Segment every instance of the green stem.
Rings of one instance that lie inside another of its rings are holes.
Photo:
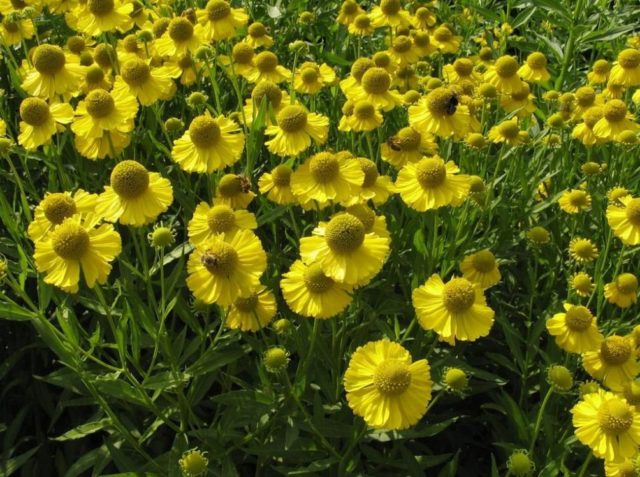
[[[553,387],[549,387],[549,388],[546,394],[538,411],[535,425],[529,450],[529,454],[532,455],[535,448],[536,441],[539,433],[544,413],[551,396],[553,393]]]

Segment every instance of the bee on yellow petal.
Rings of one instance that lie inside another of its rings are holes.
[[[34,150],[43,145],[50,143],[52,136],[56,134],[59,130],[65,130],[60,124],[68,124],[72,122],[74,115],[72,107],[66,103],[58,103],[50,105],[41,98],[31,97],[23,100],[20,106],[19,112],[20,116],[20,133],[18,137],[18,143],[28,150]]]
[[[588,308],[580,305],[576,305],[565,303],[563,306],[565,311],[563,312],[554,314],[546,323],[546,327],[550,335],[554,336],[556,344],[565,351],[572,353],[584,353],[598,349],[599,346],[603,339],[602,335],[598,330],[596,323],[596,319]]]
[[[251,184],[247,178],[243,176],[234,174],[226,174],[220,178],[220,180],[217,185],[214,205],[218,205],[222,204],[227,205],[234,209],[246,209],[256,195],[251,189]]]
[[[419,162],[425,155],[429,156],[436,155],[438,151],[438,147],[432,135],[428,133],[419,131],[410,126],[401,129],[394,135],[390,137],[381,147],[381,156],[384,161],[388,162],[396,168],[402,168],[407,162]]]
[[[417,103],[409,107],[409,123],[415,129],[421,132],[430,133],[445,138],[453,136],[462,138],[471,130],[471,119],[468,107],[464,105],[459,105],[459,94],[451,88],[445,87],[436,87],[425,96]]]
[[[213,238],[220,235],[227,239],[233,237],[239,230],[253,230],[257,228],[257,224],[255,215],[243,209],[233,209],[229,205],[221,204],[211,206],[205,202],[201,202],[196,208],[192,218],[188,224],[188,234],[190,242],[196,246]]]

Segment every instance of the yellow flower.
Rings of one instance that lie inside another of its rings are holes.
[[[299,154],[307,149],[311,146],[312,139],[318,145],[326,143],[329,126],[329,120],[324,116],[314,113],[310,113],[302,106],[298,104],[293,104],[284,107],[278,113],[276,117],[277,124],[267,127],[265,135],[274,137],[265,143],[269,151],[280,156],[294,156]]]
[[[463,274],[463,277],[473,283],[476,283],[484,289],[490,288],[500,282],[501,276],[495,256],[490,250],[485,249],[464,257],[463,261],[460,265],[460,269]]]
[[[604,461],[605,475],[607,477],[636,477],[638,474],[639,465],[638,456],[637,454],[632,457],[614,461]]]
[[[438,151],[438,147],[432,135],[428,133],[419,131],[410,126],[401,129],[394,135],[390,137],[381,147],[381,157],[384,161],[388,162],[396,168],[402,168],[406,163],[410,162],[414,163],[420,161],[424,155],[436,155]]]
[[[590,84],[602,84],[607,82],[610,73],[611,67],[608,61],[600,59],[595,61],[591,71],[587,75],[588,80]]]
[[[630,273],[624,273],[617,276],[614,281],[605,285],[604,290],[604,295],[610,303],[614,304],[622,308],[628,308],[637,301],[638,280],[636,276]]]
[[[138,105],[134,97],[127,91],[121,90],[109,92],[101,89],[94,89],[76,106],[75,118],[71,126],[72,131],[78,136],[86,138],[102,138],[106,130],[124,133],[128,133],[134,129],[134,119],[138,111]]]
[[[524,132],[520,130],[518,124],[518,119],[514,117],[506,120],[491,128],[488,134],[488,138],[494,143],[505,143],[514,146],[524,143],[521,133]]]
[[[269,48],[274,44],[273,38],[269,35],[265,25],[257,21],[250,24],[247,31],[248,35],[246,36],[244,41],[250,45],[255,48],[264,47]]]
[[[205,114],[195,117],[181,138],[174,141],[171,155],[174,161],[179,164],[182,169],[189,172],[210,173],[233,164],[239,160],[244,148],[245,138],[238,125],[233,121],[223,116],[212,118],[207,111]]]
[[[571,240],[569,250],[570,256],[575,260],[579,262],[590,262],[594,260],[598,257],[598,250],[595,244],[591,240],[583,238],[576,238]]]
[[[317,94],[323,87],[328,86],[334,83],[336,79],[336,75],[334,70],[326,64],[319,65],[313,62],[304,62],[297,70],[294,76],[294,88],[296,92],[307,94]]]
[[[167,210],[173,201],[173,191],[170,181],[156,172],[150,172],[138,162],[126,159],[115,166],[110,177],[110,185],[104,187],[105,191],[99,195],[96,206],[96,213],[111,223],[117,221],[124,225],[142,226],[155,220],[159,215]]]
[[[416,29],[421,30],[431,30],[436,25],[437,21],[436,15],[425,6],[420,6],[422,7],[417,8],[412,19],[412,24]]]
[[[237,298],[251,295],[258,288],[260,278],[266,267],[266,255],[259,240],[250,230],[240,230],[229,241],[225,241],[219,236],[198,245],[189,257],[187,269],[189,275],[187,279],[187,285],[196,298],[207,304],[216,303],[221,306],[228,306],[233,304]]]
[[[344,379],[344,384],[347,400],[355,415],[361,416],[371,428],[401,430],[415,425],[427,411],[427,406],[431,398],[432,381],[428,362],[424,359],[413,362],[410,353],[398,343],[391,342],[386,339],[369,343],[358,348],[351,357]]]
[[[347,212],[335,216],[324,226],[319,226],[314,229],[313,236],[302,238],[300,242],[300,253],[303,262],[307,264],[318,262],[321,266],[324,273],[336,281],[350,285],[359,286],[367,284],[381,269],[389,252],[389,238],[380,237],[371,232],[367,233],[361,220]]]
[[[194,53],[201,45],[203,41],[201,35],[200,30],[196,30],[193,23],[187,17],[182,16],[172,18],[165,32],[154,43],[157,53],[161,56],[166,56],[172,58],[177,58],[188,53]]]
[[[619,206],[612,202],[608,207],[606,214],[609,225],[615,234],[624,244],[631,245],[636,245],[640,244],[640,198],[635,198],[629,195],[618,198]]]
[[[578,272],[572,276],[571,281],[571,286],[576,292],[579,296],[584,297],[589,297],[593,293],[594,285],[591,277],[587,273],[583,272]]]
[[[247,24],[249,17],[243,8],[232,8],[228,1],[224,0],[209,0],[204,9],[197,9],[197,18],[199,23],[196,27],[201,38],[206,42],[226,40],[236,35],[237,31]]]
[[[375,28],[379,28],[387,26],[396,27],[408,27],[411,21],[411,17],[409,13],[402,8],[401,0],[381,0],[379,5],[374,6],[370,13],[372,24]]]
[[[221,204],[211,206],[205,202],[200,202],[194,212],[193,216],[188,225],[188,234],[190,242],[196,246],[208,241],[221,234],[225,239],[229,239],[235,235],[239,230],[252,230],[257,228],[257,223],[254,214],[242,209],[236,210],[232,209],[229,205]]]
[[[544,54],[540,52],[534,52],[529,54],[525,63],[519,68],[518,73],[524,80],[531,82],[543,82],[550,79],[550,75],[547,70],[547,60]]]
[[[339,126],[339,130],[344,131],[367,132],[378,128],[382,125],[383,121],[382,115],[373,103],[366,99],[362,99],[354,103],[352,112],[347,116],[343,116],[345,122],[341,121]]]
[[[258,181],[258,185],[260,193],[265,194],[269,200],[281,205],[288,205],[296,202],[296,198],[293,193],[291,187],[291,181],[292,171],[291,167],[285,164],[281,164],[270,171],[262,174]]]
[[[339,82],[340,88],[347,98],[355,97],[361,87],[361,81],[364,74],[370,68],[377,66],[373,60],[369,58],[358,58],[353,63],[350,69],[350,76]]]
[[[217,185],[214,205],[223,204],[227,205],[235,209],[245,209],[256,195],[250,190],[251,185],[247,178],[234,174],[225,174],[220,180]]]
[[[342,4],[337,18],[337,22],[343,25],[349,25],[355,20],[357,16],[364,13],[364,10],[357,4],[355,0],[345,0]]]
[[[549,334],[555,337],[556,344],[562,349],[568,352],[575,353],[583,353],[597,349],[603,338],[596,325],[596,317],[593,316],[589,309],[583,306],[565,303],[563,306],[565,311],[564,313],[557,313],[547,321],[546,326]]]
[[[427,280],[425,284],[413,290],[412,301],[420,325],[427,330],[434,330],[445,341],[451,345],[455,345],[456,339],[462,341],[474,341],[489,334],[494,321],[494,311],[487,304],[481,287],[464,278],[455,277],[446,283],[435,273]]]
[[[407,35],[398,35],[392,40],[391,47],[387,51],[389,55],[395,62],[398,66],[402,67],[406,65],[414,64],[419,60],[420,56],[417,50],[414,46],[411,37]]]
[[[604,101],[601,95],[596,94],[596,91],[590,86],[584,86],[577,89],[575,93],[575,108],[573,112],[573,118],[577,120],[582,119],[586,111],[595,106],[601,106]]]
[[[30,39],[34,36],[35,28],[33,22],[30,18],[24,18],[5,16],[0,24],[0,43],[9,46],[13,46],[21,44],[22,41]]]
[[[335,316],[345,310],[352,300],[351,287],[337,282],[323,273],[320,263],[312,263],[306,266],[301,260],[295,260],[288,272],[283,274],[280,284],[283,296],[291,310],[303,316],[321,319],[327,319]]]
[[[640,443],[640,415],[625,399],[603,389],[596,392],[587,394],[583,396],[581,401],[572,408],[573,421],[576,437],[584,444],[590,447],[595,456],[610,461],[614,461],[634,456]]]
[[[61,96],[66,99],[78,92],[86,68],[77,63],[58,46],[49,44],[42,44],[34,49],[32,56],[32,62],[33,66],[26,69],[21,86],[30,95],[52,100],[57,99]]]
[[[151,105],[160,99],[167,100],[171,98],[175,92],[176,88],[172,78],[171,72],[167,67],[152,68],[147,61],[137,58],[132,58],[123,63],[120,69],[120,73],[116,78],[114,85],[114,91],[121,89],[136,97],[142,105],[147,106]]]
[[[57,225],[61,224],[65,219],[73,216],[78,213],[86,215],[94,211],[97,199],[97,195],[88,193],[81,189],[73,193],[66,192],[56,193],[47,192],[43,200],[35,207],[33,221],[29,224],[28,231],[29,237],[35,242],[42,239]]]
[[[18,143],[28,150],[36,150],[40,145],[50,144],[52,136],[58,132],[58,128],[62,128],[57,124],[69,124],[73,119],[73,109],[68,103],[59,103],[50,105],[41,98],[31,97],[23,100],[20,106],[19,112],[21,120],[20,123],[20,133],[18,137]]]
[[[633,115],[629,113],[626,105],[622,100],[616,99],[612,99],[603,106],[603,117],[594,125],[593,130],[596,137],[608,140],[617,140],[619,135],[625,131],[636,131],[640,130],[640,126],[632,121]]]
[[[618,54],[617,60],[611,69],[608,81],[612,83],[621,85],[628,87],[640,85],[640,51],[634,48],[630,48],[622,51]]]
[[[471,121],[468,107],[463,105],[459,105],[458,95],[453,89],[446,87],[437,87],[431,91],[416,104],[409,107],[409,122],[412,127],[419,131],[434,134],[441,137],[447,138],[451,136],[462,138],[468,133],[471,127]]]
[[[270,51],[263,51],[256,55],[253,60],[255,69],[246,75],[246,79],[252,83],[258,83],[262,81],[268,81],[275,84],[290,80],[291,75],[291,71],[279,64],[278,57]]]
[[[585,145],[590,146],[600,143],[605,142],[605,139],[596,136],[593,130],[594,126],[604,117],[604,109],[600,106],[593,106],[585,111],[582,116],[583,122],[575,126],[572,132],[572,137],[579,140]]]
[[[564,212],[571,214],[576,214],[582,211],[590,209],[591,203],[591,196],[586,191],[579,189],[570,189],[572,190],[565,191],[558,200],[559,205]]]
[[[469,81],[474,84],[478,83],[482,76],[475,71],[473,61],[469,58],[458,58],[452,64],[448,64],[443,67],[444,78],[450,83],[460,83],[464,81]]]
[[[490,84],[496,87],[499,92],[508,94],[521,89],[523,83],[518,74],[519,67],[516,59],[510,56],[502,56],[496,60],[495,65],[490,65],[484,75],[484,80]]]
[[[90,36],[98,36],[103,33],[114,31],[125,32],[129,30],[133,27],[133,21],[131,15],[133,8],[133,3],[127,2],[120,0],[89,0],[85,3],[79,2],[78,7],[70,12],[67,16],[67,20],[72,19],[70,26],[74,29]]]
[[[371,35],[374,31],[371,18],[369,15],[363,12],[355,17],[355,19],[349,24],[348,28],[348,32],[353,35],[362,36],[366,36]]]
[[[353,100],[366,100],[370,103],[386,112],[390,111],[396,107],[402,105],[402,97],[399,92],[390,89],[392,81],[391,75],[383,68],[375,66],[366,70],[362,76],[360,86],[354,90],[349,98]]]
[[[430,38],[431,40],[431,44],[437,48],[441,53],[455,53],[459,50],[462,38],[462,37],[453,34],[449,27],[443,24],[436,28]]]
[[[501,107],[507,112],[510,113],[515,112],[519,118],[524,118],[529,116],[537,110],[536,105],[532,102],[535,98],[530,92],[530,88],[527,83],[523,83],[521,89],[502,96],[500,102]]]
[[[606,386],[612,390],[617,391],[621,391],[626,383],[636,377],[640,371],[640,365],[637,361],[635,345],[632,338],[614,335],[606,338],[602,341],[598,350],[587,352],[583,355],[583,366],[588,373],[593,377],[601,381]]]
[[[113,228],[112,224],[103,224],[96,228],[95,217],[78,215],[66,218],[47,235],[35,242],[35,249],[34,258],[38,271],[46,274],[43,282],[56,286],[69,293],[76,293],[79,289],[80,269],[87,284],[92,289],[96,283],[105,284],[111,269],[111,262],[121,251],[121,241],[120,236]]]
[[[364,180],[360,188],[358,193],[353,195],[350,200],[347,200],[345,204],[349,205],[372,200],[375,205],[380,205],[386,202],[391,194],[396,192],[395,187],[390,177],[380,174],[374,162],[366,158],[361,157],[356,159],[358,162],[364,174]]]
[[[404,202],[412,208],[422,212],[430,209],[434,209],[449,205],[456,206],[461,205],[469,193],[470,185],[470,179],[468,175],[458,174],[459,168],[451,160],[445,164],[444,160],[438,156],[428,158],[424,158],[416,163],[407,163],[399,172],[395,185]]]
[[[255,332],[269,324],[273,319],[277,311],[277,306],[275,296],[264,287],[260,287],[253,293],[246,297],[238,297],[233,303],[230,308],[226,318],[226,324],[229,328]]]

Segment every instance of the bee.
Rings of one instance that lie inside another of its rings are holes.
[[[240,186],[243,193],[248,193],[251,189],[251,184],[247,177],[241,176],[239,176],[240,182]]]
[[[401,143],[396,136],[391,136],[391,137],[387,139],[386,143],[388,147],[392,150],[396,152],[401,151],[402,147],[401,148]]]
[[[201,256],[201,262],[205,267],[209,269],[217,267],[219,264],[219,258],[215,255],[211,253],[206,253]]]
[[[448,115],[452,115],[454,114],[459,103],[457,96],[453,94],[448,101],[446,107],[446,111]]]

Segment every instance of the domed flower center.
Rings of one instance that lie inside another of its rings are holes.
[[[272,179],[275,186],[280,187],[287,187],[290,185],[290,181],[292,170],[289,166],[285,165],[280,165],[272,170]]]
[[[12,19],[8,17],[5,17],[2,21],[2,25],[5,30],[10,33],[17,33],[19,30],[19,23],[15,20]]]
[[[360,165],[364,173],[365,177],[362,187],[372,187],[376,182],[379,176],[377,168],[374,162],[370,160],[365,158],[360,158]]]
[[[600,427],[606,434],[617,436],[623,433],[629,429],[633,423],[633,414],[630,406],[623,401],[617,398],[614,398],[610,400],[602,403],[598,412],[597,416]]]
[[[428,33],[424,32],[416,32],[413,37],[413,41],[416,46],[420,48],[427,48],[430,44],[430,39]]]
[[[211,232],[216,233],[223,233],[231,231],[235,227],[236,223],[235,215],[232,208],[226,205],[220,204],[222,205],[216,205],[209,210],[207,214],[207,223]]]
[[[49,105],[42,99],[34,97],[30,97],[22,101],[19,110],[21,119],[28,124],[35,127],[40,126],[48,121],[50,117]]]
[[[90,240],[88,232],[84,228],[78,224],[70,221],[66,221],[57,226],[55,230],[51,233],[52,246],[55,253],[61,258],[69,260],[78,260],[86,253],[90,246]]]
[[[514,76],[517,72],[518,68],[518,64],[514,57],[508,56],[502,56],[496,61],[495,66],[496,73],[502,78],[510,78]]]
[[[454,278],[444,285],[443,296],[444,305],[450,313],[456,314],[465,312],[471,308],[475,301],[475,289],[471,282],[463,278]]]
[[[382,394],[388,396],[396,396],[405,392],[409,387],[411,383],[411,373],[407,364],[398,360],[386,360],[378,365],[373,377],[373,383],[377,390]]]
[[[260,38],[264,37],[267,33],[265,26],[262,23],[258,22],[253,22],[248,28],[248,32],[251,37],[256,38]]]
[[[86,111],[94,118],[100,119],[109,116],[115,109],[115,102],[111,95],[106,91],[102,89],[94,89],[85,98]]]
[[[591,130],[595,125],[603,116],[603,108],[596,106],[588,109],[583,115],[583,120],[585,125]]]
[[[462,77],[466,77],[470,76],[473,71],[474,66],[472,61],[466,58],[456,59],[453,65],[454,70],[458,75]]]
[[[610,122],[618,122],[622,121],[626,118],[627,112],[627,108],[624,102],[620,100],[616,99],[612,99],[604,105],[604,117]]]
[[[569,194],[568,198],[571,205],[578,207],[584,207],[588,205],[588,196],[586,192],[582,190],[572,190]]]
[[[239,312],[246,313],[251,313],[255,311],[258,303],[258,296],[254,294],[248,297],[243,298],[243,297],[235,299],[234,305]]]
[[[618,57],[618,61],[621,67],[625,69],[632,69],[637,68],[640,64],[640,51],[634,48],[626,49],[619,53]]]
[[[126,160],[117,164],[112,171],[110,178],[110,183],[112,188],[118,195],[127,199],[133,199],[138,197],[148,190],[149,182],[149,174],[146,168],[138,162],[131,160]]]
[[[401,7],[400,0],[382,0],[380,4],[381,11],[387,16],[391,16],[396,14],[400,11]]]
[[[323,184],[333,181],[338,176],[340,169],[340,165],[338,160],[332,153],[326,152],[321,152],[311,157],[309,163],[309,171],[315,182]]]
[[[273,53],[269,51],[263,51],[256,56],[255,60],[255,64],[259,71],[263,73],[268,73],[274,71],[278,65],[278,60],[277,56]]]
[[[185,42],[191,39],[193,35],[194,31],[194,26],[187,18],[183,17],[177,17],[172,19],[169,25],[168,29],[168,33],[170,37],[174,42],[179,43]]]
[[[453,36],[452,32],[445,26],[440,26],[435,30],[434,34],[434,38],[439,42],[447,42],[451,40]]]
[[[436,188],[444,183],[446,179],[446,168],[444,163],[441,159],[435,158],[426,158],[417,163],[416,170],[416,177],[421,186],[425,189],[431,189]]]
[[[585,273],[578,273],[573,279],[573,287],[577,290],[586,293],[590,293],[592,284],[591,282],[591,278]]]
[[[254,56],[254,50],[249,44],[242,42],[235,44],[232,50],[232,55],[234,62],[238,64],[245,65],[250,64]]]
[[[86,77],[87,83],[92,84],[96,84],[101,83],[104,79],[104,72],[101,67],[97,65],[93,65],[87,70]]]
[[[351,0],[346,0],[342,5],[341,10],[343,14],[348,15],[353,15],[358,12],[358,5],[354,2]]]
[[[99,65],[104,68],[108,68],[112,67],[113,63],[112,59],[116,57],[116,53],[110,44],[102,43],[95,47],[93,55],[95,62]]]
[[[33,54],[32,60],[35,68],[40,74],[52,76],[62,70],[66,61],[63,50],[57,45],[44,44],[37,47],[36,48]]]
[[[201,262],[210,273],[217,276],[228,277],[234,272],[238,262],[238,255],[235,249],[230,245],[224,242],[219,241],[201,255]]]
[[[391,76],[382,68],[378,67],[374,67],[367,70],[362,77],[362,88],[369,94],[379,95],[387,92],[391,83]]]
[[[303,279],[305,286],[310,293],[320,294],[326,292],[333,286],[334,282],[331,278],[326,276],[322,270],[320,264],[316,263],[308,266],[304,272]]]
[[[406,65],[403,67],[399,68],[396,72],[396,76],[398,79],[405,80],[409,79],[413,76],[415,72],[414,68],[410,65]]]
[[[474,255],[472,260],[473,266],[478,272],[483,273],[487,273],[494,270],[496,264],[496,260],[494,255],[488,250],[483,250],[478,252]]]
[[[629,341],[623,337],[619,336],[609,336],[602,342],[600,350],[601,357],[607,364],[614,365],[620,365],[626,362],[631,357],[632,353],[631,345]]]
[[[371,24],[371,21],[369,17],[366,13],[364,13],[356,16],[355,20],[354,18],[354,23],[356,28],[361,30],[365,30],[369,28]]]
[[[391,138],[392,145],[399,147],[403,151],[415,151],[419,148],[421,141],[421,135],[411,127],[405,127],[399,131],[395,137]]]
[[[638,287],[638,280],[635,275],[630,273],[622,274],[616,278],[616,286],[620,293],[624,294],[628,294],[635,293]]]
[[[285,107],[278,113],[276,118],[279,127],[286,133],[295,133],[304,130],[307,124],[307,113],[304,108],[298,105],[290,105]]]
[[[84,51],[80,54],[79,63],[82,66],[89,66],[93,65],[94,61],[93,57],[89,51]],[[87,72],[87,79],[88,77],[88,70]]]
[[[507,139],[513,139],[517,138],[520,132],[518,125],[515,121],[506,121],[499,125],[500,134]]]
[[[248,186],[248,182],[246,178],[233,174],[225,174],[221,179],[218,185],[218,190],[219,194],[223,197],[230,198],[242,193],[243,193]]]
[[[593,321],[593,316],[590,311],[586,307],[582,306],[573,306],[566,312],[565,317],[565,323],[568,328],[573,331],[578,331],[578,332],[587,330],[591,325]]]
[[[253,89],[252,94],[252,98],[254,102],[259,106],[263,98],[267,97],[268,102],[273,106],[271,107],[277,108],[281,104],[282,98],[282,91],[274,84],[270,82],[266,81],[262,81]]]
[[[193,143],[197,148],[204,149],[211,148],[217,143],[221,136],[221,131],[216,119],[206,115],[201,115],[194,118],[189,127],[189,134]]]
[[[580,87],[576,92],[575,96],[577,101],[580,106],[584,108],[589,107],[593,104],[596,98],[596,94],[592,87]]]
[[[229,16],[231,12],[231,8],[228,2],[223,0],[210,0],[206,6],[207,16],[210,21],[217,21],[225,19]]]
[[[88,0],[88,6],[89,10],[93,15],[98,17],[107,15],[114,11],[114,0]]]
[[[347,254],[355,251],[361,246],[364,241],[365,235],[364,225],[358,218],[350,214],[346,213],[333,217],[327,225],[325,231],[325,236],[327,244],[332,251],[339,254]]]
[[[391,57],[387,52],[383,51],[374,54],[373,59],[375,66],[382,68],[387,68],[392,62],[393,61]]]
[[[528,84],[523,82],[520,90],[512,91],[511,96],[511,98],[515,101],[523,101],[528,99],[530,93],[530,89]]]
[[[362,223],[364,227],[365,233],[369,233],[373,228],[375,221],[376,216],[374,211],[367,206],[363,204],[357,204],[347,208],[347,212],[352,215],[359,219]]]
[[[139,47],[137,39],[135,35],[127,35],[123,40],[123,45],[125,50],[130,53],[136,53],[140,50]]]
[[[360,83],[366,71],[371,68],[377,66],[373,60],[366,58],[359,58],[353,63],[350,71],[352,76],[356,81]]]
[[[393,42],[393,50],[398,53],[404,53],[409,52],[412,46],[412,42],[410,38],[406,36],[397,36]]]
[[[629,201],[626,206],[626,216],[629,221],[635,226],[640,226],[640,198],[634,198]]]
[[[355,104],[354,108],[353,113],[358,119],[363,120],[372,119],[375,115],[375,109],[374,105],[370,102],[366,100],[362,100]]]
[[[69,195],[62,193],[51,193],[46,196],[41,205],[45,216],[49,222],[56,225],[61,224],[64,220],[66,218],[70,217],[76,213],[77,209],[75,202]]]
[[[188,55],[181,55],[178,60],[177,63],[179,67],[183,70],[185,70],[193,66],[193,60],[191,56],[187,54]]]
[[[129,85],[135,87],[143,86],[149,79],[151,75],[150,67],[141,59],[133,59],[126,62],[121,69],[121,75],[124,81]]]
[[[452,115],[455,113],[458,102],[456,93],[452,89],[445,87],[437,87],[427,94],[426,99],[426,104],[430,113],[437,116],[447,116]]]
[[[574,251],[576,255],[582,258],[588,258],[592,257],[595,252],[593,245],[587,240],[581,239],[574,243]]]
[[[540,70],[546,68],[547,64],[547,60],[543,53],[538,52],[534,52],[528,56],[526,61],[529,67],[534,70]]]
[[[608,62],[605,60],[598,60],[594,63],[593,68],[593,70],[596,74],[603,75],[607,74],[610,70],[610,66]]]
[[[312,84],[317,82],[318,78],[319,77],[318,72],[315,68],[311,67],[306,67],[302,69],[300,73],[303,83],[308,84]]]

